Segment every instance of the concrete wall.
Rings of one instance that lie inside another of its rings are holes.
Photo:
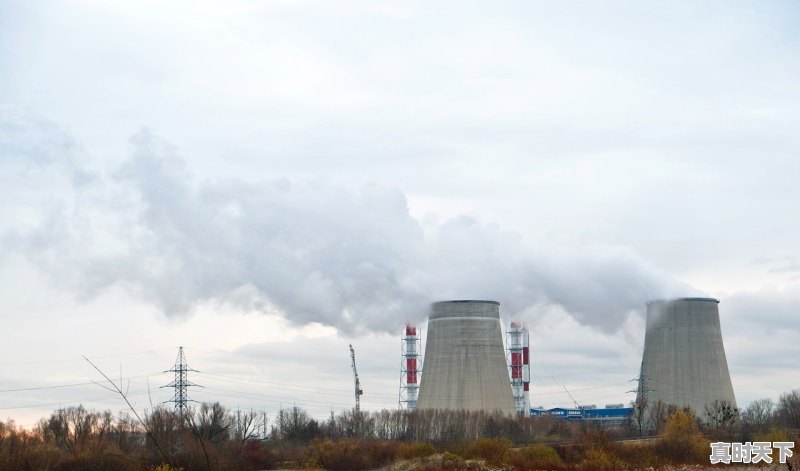
[[[433,409],[501,411],[510,415],[515,413],[515,409],[502,339],[499,317],[499,303],[492,301],[448,301],[433,304],[429,320],[419,396],[417,405],[418,409]]]
[[[669,301],[651,301],[647,305],[646,335],[640,379],[639,394],[645,394],[649,403],[660,400],[668,404],[691,407],[698,417],[705,417],[706,404],[711,404],[714,400],[727,401],[735,406],[735,400],[722,339],[718,307],[719,301],[711,298],[683,298]]]

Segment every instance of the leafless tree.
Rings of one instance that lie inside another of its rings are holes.
[[[738,421],[740,417],[739,409],[734,406],[731,402],[727,401],[716,400],[705,406],[705,421],[709,426],[717,429],[730,427]]]
[[[295,406],[288,409],[284,409],[280,410],[276,419],[276,425],[275,430],[279,438],[290,441],[307,441],[317,437],[321,436],[321,430],[318,422],[310,417],[306,411],[299,407]]]
[[[261,414],[252,409],[246,411],[238,410],[232,413],[228,419],[232,426],[233,438],[239,442],[243,443],[251,439],[258,438],[259,427],[260,427]]]
[[[764,431],[769,427],[773,419],[774,403],[771,399],[767,398],[755,400],[754,399],[742,413],[742,422],[749,428],[755,431]]]
[[[631,416],[633,423],[633,425],[638,435],[643,437],[650,427],[650,415],[648,407],[648,399],[643,395],[638,395],[635,401],[631,402],[632,412]]]
[[[153,411],[145,414],[144,423],[151,434],[153,445],[159,444],[167,450],[177,450],[180,438],[181,421],[179,416],[173,411],[159,404]]]
[[[778,421],[784,426],[790,428],[800,428],[800,389],[797,389],[780,395],[775,411],[775,415]]]
[[[649,413],[650,425],[652,432],[657,435],[662,433],[669,419],[678,409],[675,405],[667,404],[660,400],[657,400],[651,404]]]
[[[188,424],[194,435],[199,438],[204,439],[211,443],[218,443],[227,440],[232,426],[228,412],[219,402],[209,403],[203,402],[198,409],[191,409],[187,417]]]

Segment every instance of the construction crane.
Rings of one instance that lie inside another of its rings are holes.
[[[360,383],[357,371],[355,359],[355,355],[354,350],[351,344],[349,345],[350,351],[352,364],[352,368],[354,377],[355,395],[355,411],[356,413],[360,412],[360,397],[363,393],[363,391],[360,387]]]

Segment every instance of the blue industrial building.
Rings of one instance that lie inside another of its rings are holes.
[[[551,417],[571,421],[593,421],[600,422],[606,425],[621,425],[629,418],[632,412],[632,408],[623,406],[622,404],[613,404],[601,409],[594,406],[580,406],[577,408],[552,408],[552,409],[534,408],[530,409],[531,417]]]

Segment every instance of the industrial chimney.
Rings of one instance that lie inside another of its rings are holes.
[[[711,298],[681,298],[673,300],[655,300],[647,303],[646,335],[639,382],[638,395],[646,398],[649,404],[659,401],[681,407],[690,406],[698,417],[706,415],[706,406],[710,406],[716,401],[725,401],[732,407],[736,406],[735,399],[723,345],[718,308],[719,300]]]
[[[482,411],[500,411],[509,415],[515,414],[515,408],[502,339],[499,315],[499,303],[494,301],[463,300],[439,302],[433,304],[428,326],[424,365],[417,405],[417,409],[437,409]]]
[[[513,321],[506,332],[506,343],[508,351],[508,361],[512,393],[515,403],[515,408],[519,416],[526,417],[530,415],[530,401],[529,396],[530,374],[529,351],[529,334],[527,328]]]

